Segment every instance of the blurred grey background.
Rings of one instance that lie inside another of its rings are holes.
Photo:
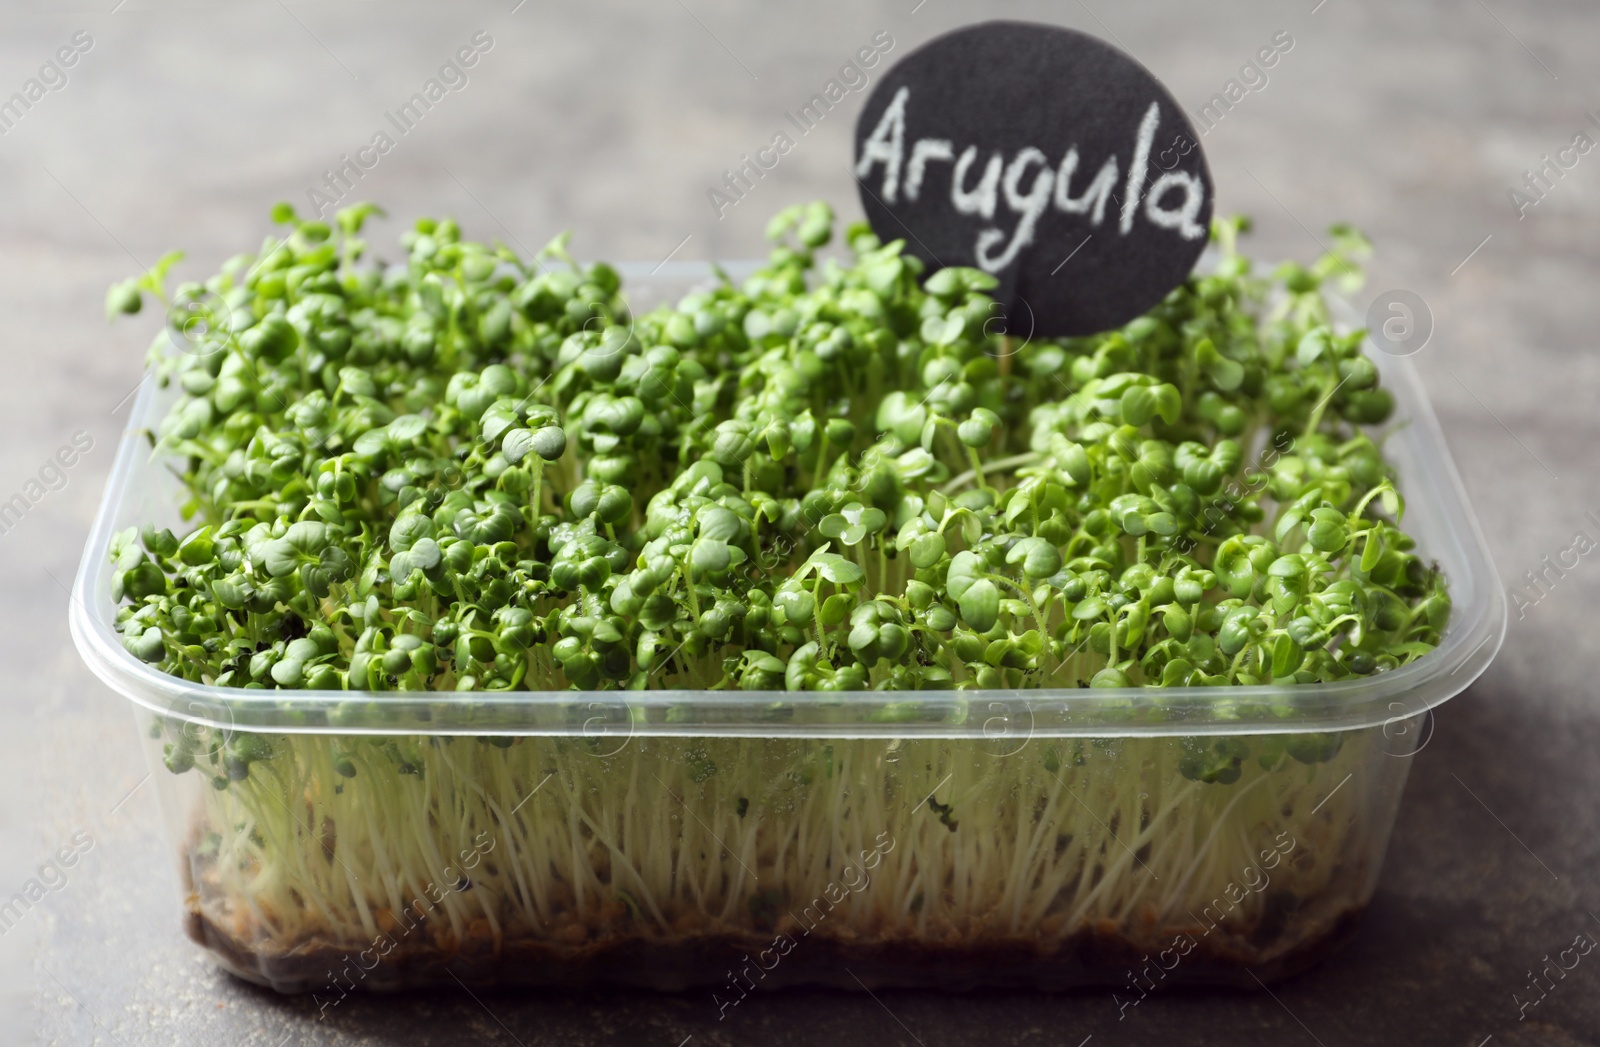
[[[720,219],[706,193],[881,30],[895,39],[894,57],[950,27],[998,15],[1064,24],[1111,39],[1145,62],[1193,113],[1281,30],[1296,44],[1204,139],[1222,210],[1253,214],[1258,257],[1311,259],[1329,222],[1353,221],[1378,245],[1361,308],[1381,290],[1411,289],[1431,307],[1435,333],[1416,357],[1508,588],[1583,533],[1600,539],[1594,327],[1600,319],[1600,154],[1584,155],[1520,216],[1509,190],[1583,132],[1600,142],[1600,9],[1590,0],[1295,0],[957,4],[954,0],[740,4],[730,0],[467,4],[81,1],[0,11],[0,101],[11,96],[80,31],[92,42],[59,82],[0,135],[0,502],[25,489],[56,450],[81,431],[94,446],[0,541],[0,643],[7,675],[0,742],[0,896],[8,896],[79,830],[94,841],[66,882],[0,937],[0,1039],[65,1044],[774,1044],[778,1043],[1017,1044],[1600,1044],[1600,956],[1582,961],[1530,1008],[1529,974],[1581,933],[1600,934],[1600,716],[1595,707],[1599,566],[1586,557],[1511,624],[1505,650],[1483,680],[1445,707],[1414,767],[1380,890],[1359,939],[1318,970],[1267,993],[1162,993],[1119,1020],[1109,994],[772,994],[720,1023],[704,997],[610,994],[472,998],[463,992],[349,1001],[322,1024],[308,999],[281,999],[216,973],[179,932],[176,880],[127,706],[81,667],[66,630],[69,585],[158,317],[106,325],[103,290],[176,246],[190,253],[178,276],[198,279],[231,254],[260,245],[274,200],[305,207],[308,193],[481,30],[493,43],[478,64],[346,197],[379,200],[394,217],[371,235],[382,246],[418,214],[455,214],[471,236],[535,248],[567,228],[579,256],[638,261],[745,258],[761,253],[766,216],[790,202],[827,197],[848,217],[860,214],[846,163],[860,95],[853,95]]]

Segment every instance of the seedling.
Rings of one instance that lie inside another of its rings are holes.
[[[171,296],[213,309],[185,353],[158,338],[149,366],[183,391],[151,439],[186,485],[188,531],[125,531],[112,546],[120,632],[132,654],[185,681],[251,689],[365,692],[331,708],[330,726],[359,726],[364,704],[404,692],[761,691],[778,718],[847,690],[908,692],[875,714],[880,723],[921,716],[918,692],[1119,687],[1127,725],[1160,723],[1203,687],[1216,708],[1293,723],[1293,704],[1237,705],[1235,685],[1322,683],[1386,672],[1432,651],[1451,614],[1445,581],[1400,528],[1404,504],[1370,427],[1393,408],[1357,332],[1335,329],[1322,285],[1355,272],[1361,237],[1336,228],[1330,255],[1261,277],[1235,247],[1243,221],[1216,223],[1217,264],[1124,328],[1091,337],[1004,345],[991,331],[993,278],[968,268],[934,272],[858,224],[845,231],[846,257],[820,258],[835,224],[818,203],[779,213],[770,261],[740,286],[724,276],[672,305],[635,315],[613,267],[575,263],[559,239],[534,259],[464,240],[454,221],[417,220],[398,265],[369,264],[363,204],[324,224],[275,209],[287,233]],[[173,721],[162,726],[167,767],[211,782],[192,865],[204,918],[249,953],[345,947],[382,932],[485,839],[502,847],[433,904],[418,938],[437,950],[721,932],[734,940],[783,926],[774,898],[805,906],[881,831],[900,842],[825,933],[896,937],[1119,933],[1133,943],[1185,921],[1285,831],[1318,853],[1284,889],[1303,900],[1325,891],[1367,799],[1335,787],[1376,753],[1368,735],[1031,740],[999,759],[970,742],[639,737],[625,755],[596,753],[581,739],[230,733]],[[144,294],[164,295],[164,270],[117,286],[107,308],[135,313]],[[1257,928],[1271,908],[1243,901],[1235,920]],[[1304,933],[1325,933],[1339,914],[1328,909]]]

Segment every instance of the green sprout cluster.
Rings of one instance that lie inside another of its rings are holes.
[[[1357,332],[1336,333],[1322,289],[1365,247],[1357,233],[1336,228],[1335,250],[1309,268],[1290,263],[1263,279],[1235,249],[1243,221],[1218,223],[1216,272],[1189,278],[1148,314],[1104,335],[1053,341],[999,333],[990,275],[947,267],[922,280],[922,264],[859,224],[848,229],[849,262],[817,256],[833,235],[830,209],[818,203],[781,212],[770,225],[771,260],[740,286],[728,279],[640,316],[630,311],[614,268],[574,262],[559,239],[532,260],[462,239],[455,222],[421,219],[403,237],[404,265],[366,264],[366,204],[340,212],[334,227],[277,209],[288,234],[175,291],[168,312],[191,317],[184,353],[162,332],[151,365],[183,392],[152,438],[181,464],[194,529],[126,531],[112,547],[123,640],[135,655],[183,679],[239,687],[391,691],[645,688],[815,690],[1214,685],[1327,681],[1389,669],[1429,652],[1450,614],[1444,582],[1398,527],[1403,504],[1367,425],[1384,421],[1393,407]],[[136,311],[145,293],[161,294],[162,271],[112,288],[107,310]]]
[[[815,203],[776,216],[770,261],[741,283],[726,276],[651,312],[631,309],[615,268],[574,262],[561,237],[531,259],[463,239],[454,221],[417,220],[397,264],[374,263],[360,234],[373,206],[341,210],[332,226],[276,208],[284,232],[204,282],[165,288],[176,254],[107,295],[108,313],[132,313],[153,297],[168,311],[150,366],[178,398],[150,440],[186,485],[183,534],[152,527],[122,532],[111,547],[120,634],[132,654],[181,679],[225,687],[380,692],[328,707],[328,728],[354,727],[383,693],[669,689],[767,692],[775,716],[829,691],[1145,687],[1118,715],[1159,720],[1172,689],[1336,680],[1391,670],[1432,650],[1451,614],[1444,580],[1399,527],[1404,505],[1371,427],[1393,410],[1358,332],[1336,331],[1323,285],[1354,274],[1365,241],[1343,228],[1319,261],[1259,275],[1236,248],[1243,220],[1216,224],[1216,263],[1119,331],[1051,340],[1008,329],[991,276],[966,268],[935,271],[856,224],[832,252],[833,214]],[[168,769],[210,779],[188,858],[204,918],[242,944],[286,957],[394,931],[394,916],[451,875],[443,857],[492,839],[502,848],[430,918],[429,940],[445,951],[488,938],[574,945],[615,936],[766,932],[780,903],[804,912],[882,831],[904,848],[882,858],[879,892],[827,926],[829,935],[887,941],[1034,933],[1062,948],[1078,933],[1122,934],[1131,943],[1190,924],[1284,833],[1306,845],[1269,899],[1239,903],[1238,933],[1281,934],[1262,956],[1321,935],[1370,891],[1399,762],[1368,732],[1102,740],[1032,739],[995,759],[962,737],[900,742],[641,737],[606,757],[578,739],[233,733],[166,717],[154,730]],[[923,715],[910,694],[872,712],[889,724]],[[1290,903],[1310,913],[1293,933],[1281,930]],[[1371,786],[1335,792],[1358,769]]]

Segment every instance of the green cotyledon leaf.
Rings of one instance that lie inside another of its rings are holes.
[[[173,398],[167,418],[149,422],[156,454],[182,485],[169,513],[110,542],[117,631],[133,654],[182,679],[271,689],[670,690],[707,692],[1215,686],[1333,680],[1386,672],[1437,647],[1452,618],[1448,581],[1425,545],[1400,529],[1404,505],[1375,426],[1397,409],[1360,330],[1331,326],[1323,285],[1355,269],[1360,237],[1343,230],[1320,259],[1259,268],[1238,253],[1239,220],[1214,222],[1216,259],[1144,315],[1103,333],[1068,339],[998,335],[994,276],[969,268],[928,269],[902,244],[853,225],[832,252],[832,211],[804,203],[781,213],[769,262],[737,281],[723,275],[666,304],[644,309],[615,267],[577,262],[561,237],[536,258],[470,240],[449,218],[418,218],[383,252],[361,237],[370,204],[323,219],[276,207],[277,234],[213,276],[179,283],[176,254],[111,292],[106,304],[118,317],[150,300],[174,302],[208,324],[192,352],[154,354],[149,365]],[[1242,773],[1244,757],[1225,747],[1191,754],[1185,774],[1221,788]],[[173,750],[168,767],[204,770],[226,789],[263,770],[239,752],[227,767]],[[1116,714],[1154,723],[1172,711],[1156,693]],[[376,755],[406,774],[423,773],[427,754]],[[341,761],[360,783],[371,760],[359,750]],[[1248,753],[1252,766],[1281,766],[1286,750]]]

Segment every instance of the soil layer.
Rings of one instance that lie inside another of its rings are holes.
[[[258,948],[223,930],[198,908],[192,895],[185,926],[191,938],[212,952],[225,968],[242,978],[287,993],[342,994],[353,991],[386,991],[462,983],[476,987],[553,987],[625,986],[666,991],[705,988],[735,999],[754,990],[804,985],[850,989],[912,987],[962,991],[984,988],[1028,988],[1051,991],[1100,985],[1133,992],[1169,985],[1224,985],[1250,988],[1297,974],[1317,963],[1352,935],[1365,907],[1346,911],[1315,930],[1262,948],[1237,937],[1187,935],[1189,949],[1162,951],[1173,945],[1173,935],[1156,945],[1135,942],[1110,926],[1078,933],[1045,950],[1032,938],[991,938],[958,942],[848,939],[829,936],[793,936],[786,952],[777,952],[772,934],[700,933],[664,938],[614,934],[578,946],[531,938],[504,941],[497,952],[491,940],[450,951],[423,942],[393,945],[385,954],[310,940],[282,950]]]

